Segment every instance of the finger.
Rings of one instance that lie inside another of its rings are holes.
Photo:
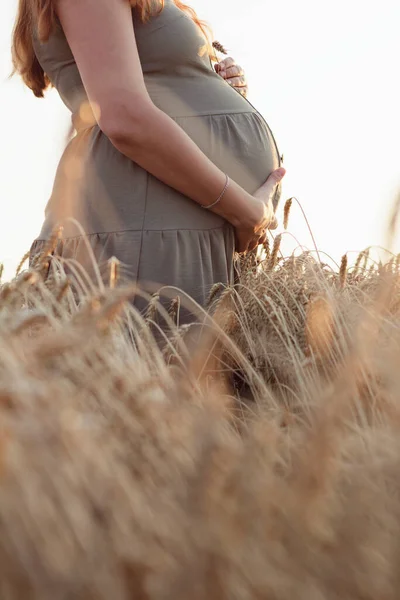
[[[249,252],[257,248],[258,244],[259,244],[258,239],[259,238],[255,239],[253,238],[250,243],[249,243],[247,248],[247,252]]]
[[[247,250],[247,243],[246,245],[242,244],[244,243],[238,242],[235,247],[235,251],[240,254],[245,253]]]
[[[274,194],[276,190],[276,186],[280,183],[286,173],[286,168],[280,167],[271,173],[266,181],[254,194],[254,196],[261,199],[265,203],[272,200]]]
[[[245,78],[243,77],[233,77],[225,80],[233,87],[238,88],[242,88],[247,86],[247,83]]]
[[[269,222],[268,228],[269,230],[273,230],[277,229],[278,225],[278,222],[275,216],[274,216],[270,223]]]
[[[238,236],[236,231],[235,234],[235,251],[239,253],[241,253],[245,252],[247,247],[247,243],[245,244],[244,245],[243,241],[239,235]]]
[[[227,57],[218,63],[219,64],[221,69],[224,70],[226,70],[231,67],[235,65],[236,65],[236,61],[231,57]]]
[[[228,67],[225,69],[223,69],[223,72],[226,73],[227,78],[234,77],[240,77],[244,76],[244,71],[242,67],[238,65],[235,64],[235,65]]]
[[[248,242],[247,247],[247,251],[251,251],[257,248],[260,243],[260,237],[261,237],[266,234],[263,232],[261,233],[260,231],[261,235],[256,235],[251,238]]]
[[[264,244],[267,240],[267,233],[265,233],[259,238],[258,242],[259,246],[261,244]]]
[[[248,93],[248,89],[247,84],[246,86],[240,87],[233,87],[239,94],[246,98]]]

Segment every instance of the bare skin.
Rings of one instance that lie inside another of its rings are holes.
[[[257,245],[266,241],[266,229],[276,229],[277,223],[274,213],[272,202],[273,195],[277,185],[282,179],[286,171],[282,166],[271,173],[271,174],[264,184],[260,187],[254,195],[255,198],[260,200],[264,206],[264,213],[263,220],[255,227],[251,228],[247,225],[239,225],[235,227],[236,237],[236,251],[241,253],[250,251],[257,247]]]
[[[146,89],[136,43],[129,0],[57,0],[57,13],[78,67],[88,98],[94,107],[98,125],[114,146],[122,153],[161,181],[202,205],[209,205],[222,193],[227,177],[197,146],[185,132],[172,119],[153,104]],[[236,228],[237,252],[245,252],[255,248],[269,226],[274,225],[274,214],[271,200],[276,186],[286,171],[282,167],[272,173],[265,184],[253,196],[232,181],[221,201],[210,210],[224,218]]]
[[[235,59],[231,57],[228,57],[214,65],[215,70],[222,78],[226,80],[228,84],[245,97],[247,96],[248,90],[248,85],[246,76],[244,71],[242,67],[236,63]]]

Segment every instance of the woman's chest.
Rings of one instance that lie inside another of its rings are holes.
[[[179,9],[172,1],[168,0],[163,11],[146,22],[142,22],[133,11],[133,19],[137,46],[144,74],[168,72],[175,73],[180,72],[212,70],[207,48],[207,42],[201,30],[188,15]]]

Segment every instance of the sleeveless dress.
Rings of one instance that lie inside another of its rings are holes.
[[[77,260],[91,274],[93,255],[106,282],[109,271],[108,260],[114,256],[120,261],[123,281],[135,281],[145,289],[148,281],[157,286],[177,286],[204,307],[211,288],[217,282],[232,283],[234,276],[234,229],[229,223],[163,183],[118,151],[100,129],[93,116],[77,66],[60,24],[47,42],[41,44],[34,33],[35,53],[42,67],[71,113],[76,134],[68,144],[58,166],[53,190],[45,211],[45,221],[38,237],[31,246],[31,260],[43,247],[57,224],[63,224],[63,238],[56,248],[57,255]],[[139,54],[146,86],[153,103],[173,119],[214,163],[248,192],[252,194],[281,163],[281,158],[270,128],[254,107],[215,72],[208,56],[203,50],[205,41],[195,23],[170,0],[166,0],[164,10],[145,23],[141,22],[133,8],[132,16]]]

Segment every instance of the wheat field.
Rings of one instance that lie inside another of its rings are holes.
[[[394,256],[384,264],[374,262],[366,250],[349,266],[346,255],[337,269],[323,263],[314,252],[302,252],[285,257],[280,254],[280,235],[261,252],[240,259],[240,281],[233,287],[215,286],[211,292],[208,309],[192,340],[190,325],[179,326],[181,300],[173,298],[168,310],[161,308],[156,294],[142,316],[129,303],[137,288],[119,283],[117,260],[110,261],[107,285],[91,286],[75,265],[65,274],[65,264],[51,256],[54,240],[34,264],[0,287],[0,600],[132,599],[261,600],[399,599],[400,591],[400,256]],[[164,344],[155,341],[156,312],[164,322]]]

